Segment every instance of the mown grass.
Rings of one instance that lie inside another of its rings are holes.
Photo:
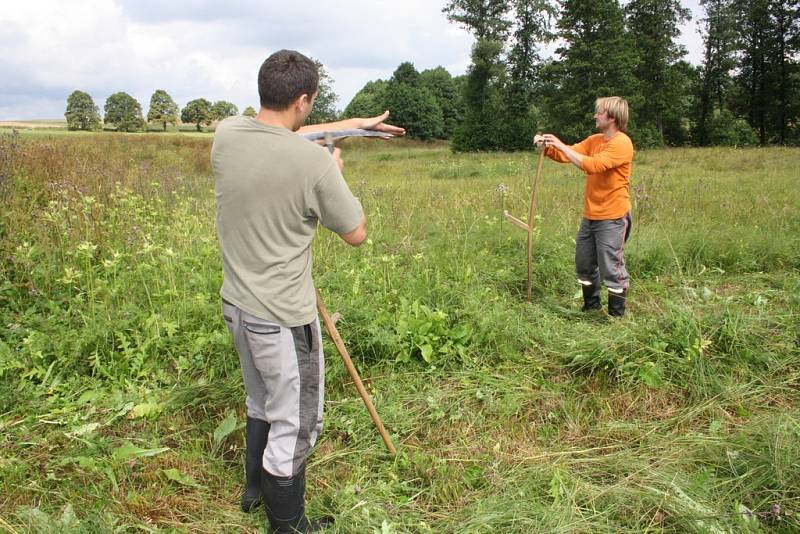
[[[797,149],[677,149],[637,153],[634,173],[634,233],[625,251],[633,281],[628,316],[619,322],[580,313],[572,256],[582,197],[582,179],[575,168],[546,163],[540,194],[533,305],[525,304],[525,235],[500,219],[503,208],[519,216],[526,212],[535,153],[452,155],[446,145],[345,141],[346,177],[368,213],[370,241],[353,250],[322,229],[315,245],[315,278],[330,308],[343,313],[339,327],[400,453],[389,458],[332,345],[328,345],[326,429],[308,468],[309,511],[334,513],[341,533],[388,532],[793,532],[800,528],[800,320],[800,195],[795,175],[800,159]],[[124,135],[14,137],[0,135],[0,401],[0,530],[18,532],[256,532],[263,528],[263,514],[246,516],[237,509],[242,476],[243,394],[236,356],[220,317],[217,291],[222,279],[214,230],[214,206],[208,137]]]

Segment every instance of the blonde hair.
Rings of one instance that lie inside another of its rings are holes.
[[[627,132],[627,127],[629,115],[628,102],[623,98],[615,96],[609,97],[601,97],[596,99],[595,105],[595,109],[597,113],[607,112],[609,117],[614,118],[618,129],[624,132]]]

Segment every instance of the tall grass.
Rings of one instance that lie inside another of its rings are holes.
[[[798,415],[800,267],[800,194],[793,171],[800,163],[797,149],[680,149],[637,153],[633,174],[634,233],[625,250],[633,279],[628,318],[612,322],[602,314],[581,315],[573,272],[574,235],[579,221],[583,182],[575,168],[547,162],[539,198],[533,305],[525,304],[525,234],[501,220],[502,209],[526,214],[535,153],[454,155],[445,144],[344,142],[347,179],[369,217],[369,243],[353,250],[322,229],[314,245],[315,279],[330,307],[343,313],[339,328],[401,453],[389,458],[331,345],[325,345],[329,363],[326,430],[309,467],[309,508],[336,514],[336,532],[788,532],[800,529],[800,419]],[[264,519],[236,512],[241,475],[243,396],[237,358],[219,314],[220,265],[214,228],[213,182],[209,167],[209,139],[166,135],[0,136],[0,448],[0,530],[11,532],[140,531],[257,532]]]

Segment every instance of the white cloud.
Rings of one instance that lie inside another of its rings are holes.
[[[193,98],[233,101],[241,109],[258,103],[256,80],[259,65],[270,53],[281,48],[296,49],[321,61],[333,78],[342,108],[369,79],[388,78],[400,62],[412,61],[419,70],[442,65],[455,75],[466,72],[473,39],[467,32],[448,22],[440,10],[446,1],[410,0],[336,1],[307,0],[297,3],[256,0],[231,0],[224,2],[209,0],[6,0],[0,4],[0,47],[0,120],[62,117],[68,94],[77,88],[90,93],[101,110],[106,98],[116,91],[126,91],[138,99],[146,112],[153,90],[166,89],[181,106]]]

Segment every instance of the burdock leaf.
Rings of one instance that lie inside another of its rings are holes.
[[[154,456],[160,454],[169,450],[169,447],[166,447],[147,449],[140,448],[128,442],[113,450],[112,456],[115,460],[122,461],[134,458]]]
[[[237,419],[234,412],[229,412],[223,421],[218,425],[213,434],[213,448],[215,452],[219,447],[224,439],[235,430]]]
[[[168,479],[176,482],[182,485],[187,486],[198,488],[203,488],[203,486],[199,484],[190,476],[174,468],[161,470]]]

